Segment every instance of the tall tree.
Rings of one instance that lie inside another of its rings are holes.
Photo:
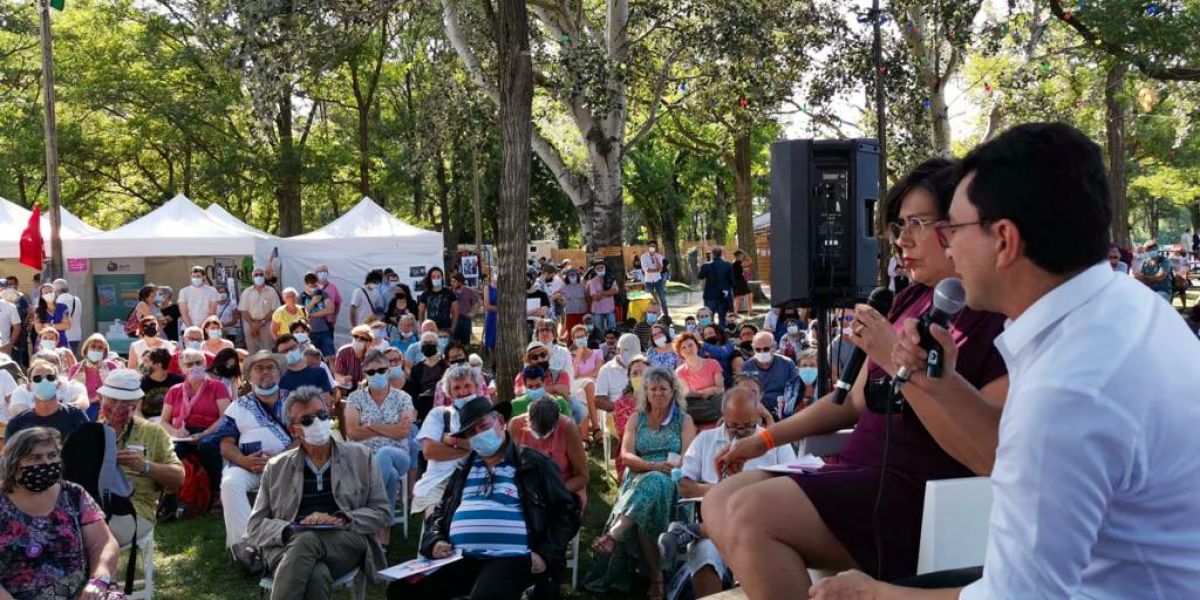
[[[498,321],[500,340],[497,359],[497,376],[501,382],[514,379],[520,366],[525,332],[525,266],[531,163],[533,72],[530,50],[529,18],[525,0],[505,0],[500,3],[497,17],[496,40],[498,60],[497,94],[502,145],[502,167],[500,192],[499,287],[499,310]],[[510,386],[500,386],[500,401],[512,401],[512,394]]]

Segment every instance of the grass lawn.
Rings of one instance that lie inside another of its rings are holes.
[[[247,576],[230,559],[224,547],[224,524],[219,514],[211,514],[204,517],[160,524],[156,531],[156,597],[168,600],[190,600],[245,599],[256,598],[258,593],[258,579]],[[581,541],[581,583],[591,555],[588,546],[604,525],[616,495],[616,483],[604,474],[599,451],[590,455],[591,479]],[[389,563],[394,564],[415,557],[420,523],[416,518],[410,521],[409,538],[405,539],[399,526],[393,528],[391,547],[389,551]],[[367,598],[380,599],[385,598],[385,585],[368,585]],[[589,593],[574,592],[568,598],[602,598]],[[341,591],[334,595],[339,598],[348,597],[348,592]]]

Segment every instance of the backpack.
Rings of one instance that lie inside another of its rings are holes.
[[[130,310],[125,320],[124,327],[124,332],[127,337],[136,338],[138,335],[140,328],[140,320],[136,313],[136,306]]]
[[[200,461],[197,455],[193,453],[186,456],[182,461],[185,474],[184,483],[177,493],[179,506],[179,515],[183,518],[195,517],[207,513],[211,506],[212,501],[210,476]]]
[[[65,439],[61,453],[63,468],[63,479],[80,485],[95,499],[104,512],[106,523],[116,516],[133,516],[136,524],[136,514],[132,503],[133,487],[116,463],[116,436],[112,429],[103,423],[83,423]],[[134,567],[137,563],[137,535],[136,526],[126,576],[125,591],[127,595],[131,593],[134,579]]]

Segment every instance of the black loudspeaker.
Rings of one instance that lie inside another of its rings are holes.
[[[865,300],[876,285],[880,244],[873,231],[879,200],[879,146],[875,139],[849,140],[787,140],[771,144],[771,300],[773,306],[792,305],[830,307],[851,305]]]

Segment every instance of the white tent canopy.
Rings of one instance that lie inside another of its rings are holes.
[[[254,255],[256,241],[270,238],[266,233],[257,232],[248,226],[235,227],[213,216],[182,195],[178,195],[157,209],[119,228],[78,239],[71,244],[66,253],[75,258],[128,258],[141,257]]]
[[[245,232],[251,235],[262,238],[273,238],[274,236],[247,224],[229,212],[218,204],[214,203],[204,210],[212,217],[229,226]]]
[[[273,251],[277,249],[281,280],[285,286],[301,287],[304,273],[321,264],[328,266],[331,281],[337,285],[343,297],[343,304],[338,321],[337,333],[345,335],[349,327],[349,304],[354,290],[362,285],[367,272],[376,268],[392,267],[400,276],[401,281],[413,286],[430,266],[443,267],[443,237],[441,233],[418,228],[392,215],[369,198],[364,197],[356,206],[328,225],[312,232],[289,238],[259,240],[257,256],[258,264],[265,264]]]
[[[0,196],[0,258],[19,258],[19,241],[31,215],[31,211]],[[84,222],[64,208],[60,210],[61,221],[60,236],[65,240],[72,240],[99,233],[100,230]],[[42,236],[45,241],[45,249],[48,256],[50,251],[51,223],[49,212],[43,212],[40,219]]]

